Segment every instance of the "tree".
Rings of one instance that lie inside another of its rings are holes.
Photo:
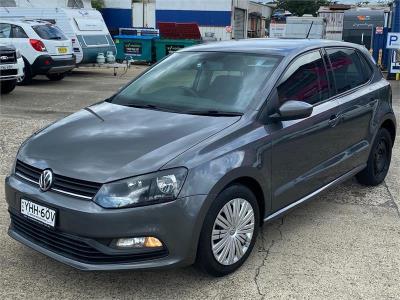
[[[98,10],[102,10],[100,9],[104,8],[104,0],[92,0],[91,3],[93,8],[97,9]]]
[[[305,14],[311,14],[315,16],[320,6],[326,6],[330,5],[332,1],[326,0],[278,0],[276,2],[277,4],[277,8],[283,9],[288,11],[297,16],[302,16]]]

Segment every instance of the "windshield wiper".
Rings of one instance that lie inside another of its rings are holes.
[[[185,111],[185,113],[197,115],[212,116],[229,116],[227,117],[233,116],[241,116],[244,114],[240,112],[218,111],[219,110],[207,110],[205,111]]]
[[[172,112],[176,112],[176,110],[170,109],[163,107],[158,106],[151,104],[122,104],[128,107],[141,108],[156,110],[161,111]]]

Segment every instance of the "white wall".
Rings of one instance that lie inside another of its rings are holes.
[[[231,6],[232,0],[156,0],[156,10],[192,10],[225,11],[231,11]],[[237,1],[244,1],[242,0],[234,0]]]
[[[230,40],[231,38],[231,33],[226,32],[225,27],[207,26],[199,26],[200,32],[203,38],[204,36],[205,38],[205,33],[210,32],[214,33],[218,41],[222,40]]]
[[[118,8],[131,9],[132,7],[132,1],[130,0],[104,0],[105,8]]]
[[[67,6],[67,0],[28,0],[30,1],[24,0],[16,0],[17,7],[30,8],[66,8]],[[86,8],[92,8],[91,4],[91,0],[83,0],[84,6]]]

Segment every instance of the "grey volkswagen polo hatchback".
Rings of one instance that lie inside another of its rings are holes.
[[[33,134],[20,148],[11,175],[6,178],[6,197],[11,218],[9,235],[18,241],[65,264],[85,270],[146,269],[197,264],[209,274],[220,276],[233,272],[243,264],[254,247],[259,227],[266,222],[271,221],[329,188],[355,175],[362,184],[376,186],[383,181],[389,168],[396,127],[392,104],[391,88],[365,49],[353,44],[318,40],[270,40],[266,39],[228,42],[202,45],[179,51],[148,70],[109,99],[81,110]]]

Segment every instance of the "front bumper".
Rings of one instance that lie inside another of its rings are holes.
[[[16,63],[12,64],[7,64],[10,66],[10,70],[12,70],[16,73],[13,75],[4,75],[2,74],[7,73],[8,70],[4,71],[0,71],[0,81],[13,80],[17,80],[24,76],[24,62],[22,58],[18,58]]]
[[[70,55],[62,56],[56,57],[58,56],[43,55],[38,57],[31,66],[31,70],[33,75],[60,74],[70,71],[75,68],[76,64],[76,58],[74,54]]]
[[[6,178],[5,190],[6,198],[13,221],[9,229],[9,235],[18,241],[44,254],[70,266],[83,270],[111,270],[134,269],[146,269],[185,266],[192,264],[195,260],[198,240],[204,216],[204,204],[207,196],[201,195],[178,199],[173,202],[143,207],[111,210],[102,208],[93,202],[72,198],[52,192],[41,193],[38,188],[13,175]],[[24,219],[20,213],[20,198],[27,199],[56,210],[57,214],[56,226],[54,230],[45,227],[35,222]],[[116,250],[110,246],[110,241],[120,237],[154,236],[161,240],[165,247],[152,253],[148,250]],[[63,250],[66,241],[69,248],[90,252],[85,259]],[[48,246],[55,241],[58,241],[56,247]],[[21,226],[30,228],[21,231]],[[67,238],[76,241],[77,245]],[[127,259],[120,259],[123,255]]]

